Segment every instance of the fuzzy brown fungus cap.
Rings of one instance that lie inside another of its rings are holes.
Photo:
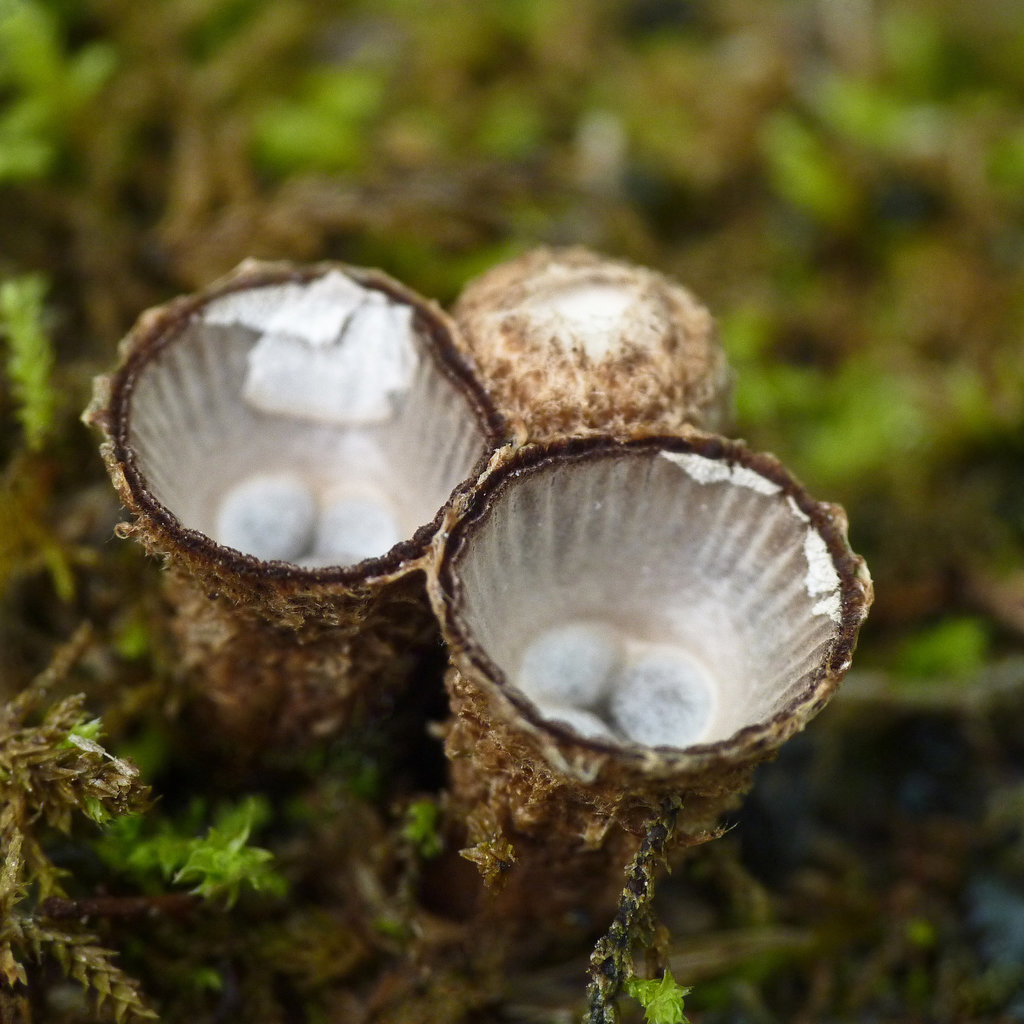
[[[593,845],[613,822],[635,832],[670,794],[684,794],[683,822],[692,828],[705,827],[749,786],[752,771],[828,702],[849,666],[857,635],[872,598],[872,585],[864,563],[848,546],[842,509],[813,500],[774,458],[693,430],[687,434],[623,441],[593,437],[524,448],[508,457],[481,483],[462,519],[452,524],[430,590],[454,664],[448,680],[455,716],[447,741],[456,785],[466,803],[485,803],[515,831],[534,836],[561,829]]]
[[[501,410],[512,420],[523,422],[528,439],[538,441],[590,433],[630,436],[646,433],[673,432],[688,424],[711,430],[722,430],[728,418],[731,376],[710,315],[689,291],[657,272],[600,256],[583,248],[539,248],[488,271],[467,285],[453,310],[480,375]]]
[[[297,605],[301,616],[322,606],[325,593],[350,592],[357,597],[374,581],[403,573],[425,555],[451,494],[474,478],[504,434],[504,425],[459,352],[453,324],[439,308],[379,272],[335,264],[297,266],[248,262],[209,289],[147,312],[122,344],[120,366],[98,381],[86,421],[101,428],[106,465],[143,543],[237,600]]]

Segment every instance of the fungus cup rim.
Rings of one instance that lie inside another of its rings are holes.
[[[815,500],[772,454],[752,451],[745,444],[692,428],[676,435],[654,435],[630,439],[603,436],[575,437],[524,446],[495,460],[462,509],[437,539],[439,551],[428,574],[428,592],[455,670],[478,686],[498,719],[515,724],[526,739],[559,769],[584,781],[594,781],[605,766],[649,779],[699,774],[714,766],[741,765],[763,760],[801,729],[828,703],[849,667],[860,629],[873,600],[873,585],[864,559],[852,551],[847,540],[847,517],[841,506]],[[700,456],[751,470],[778,486],[822,537],[840,578],[841,616],[831,644],[807,685],[770,718],[748,725],[722,740],[682,748],[654,747],[589,738],[544,717],[509,682],[508,677],[474,640],[459,608],[464,594],[455,567],[473,531],[487,519],[503,494],[519,478],[562,461],[640,457],[664,451]]]
[[[143,532],[151,546],[164,553],[180,552],[216,568],[226,583],[231,578],[249,581],[249,586],[270,582],[278,589],[300,591],[308,598],[316,586],[345,585],[349,590],[406,574],[431,553],[432,542],[445,521],[448,509],[473,487],[499,447],[507,442],[512,430],[476,377],[458,342],[458,326],[439,306],[380,271],[331,260],[302,265],[249,259],[203,290],[173,299],[143,313],[119,344],[117,369],[94,379],[93,397],[81,420],[103,434],[102,454],[125,507],[138,518],[125,532]],[[484,450],[464,480],[457,484],[433,518],[383,554],[350,565],[305,568],[286,561],[264,560],[217,542],[201,531],[183,525],[176,515],[152,494],[129,439],[132,400],[136,384],[146,366],[179,337],[187,323],[214,300],[239,291],[286,284],[306,284],[334,271],[344,274],[363,287],[384,293],[387,297],[411,307],[421,351],[465,399],[468,412],[483,435]]]

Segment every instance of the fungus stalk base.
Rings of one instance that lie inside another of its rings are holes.
[[[421,660],[438,646],[437,625],[425,609],[422,574],[414,573],[385,585],[370,601],[334,595],[333,623],[311,618],[297,624],[211,594],[202,581],[177,569],[170,569],[164,585],[173,610],[172,627],[181,655],[182,679],[189,702],[203,720],[203,733],[235,761],[242,762],[267,750],[304,745],[382,715],[399,704]],[[388,725],[399,732],[405,725],[396,719]]]

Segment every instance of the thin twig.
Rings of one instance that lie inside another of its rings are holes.
[[[174,916],[179,916],[189,913],[199,901],[192,893],[183,892],[149,896],[120,897],[116,896],[102,896],[73,899],[51,896],[40,905],[40,914],[52,920],[79,919],[90,917],[125,918],[159,914]]]
[[[619,1016],[616,1000],[628,978],[633,974],[633,946],[645,937],[653,934],[651,908],[655,887],[655,875],[658,865],[663,862],[665,850],[674,835],[681,802],[678,798],[669,798],[664,802],[660,813],[648,826],[643,839],[626,872],[626,881],[615,917],[607,933],[598,940],[590,959],[590,982],[587,989],[588,1005],[583,1024],[618,1024]]]

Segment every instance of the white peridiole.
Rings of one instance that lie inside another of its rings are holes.
[[[547,722],[567,726],[587,739],[617,742],[617,737],[607,724],[598,714],[579,707],[553,704],[537,703],[538,710]]]
[[[364,494],[340,492],[329,496],[323,505],[315,535],[312,552],[303,562],[309,566],[350,565],[385,554],[402,539],[403,533],[394,512],[384,500]]]
[[[250,476],[234,486],[224,497],[218,509],[215,539],[220,543],[265,561],[270,560],[294,561],[306,552],[312,541],[317,517],[317,506],[311,489],[296,475],[284,473],[274,474],[267,473]]]
[[[525,695],[538,705],[571,706],[577,708],[591,708],[603,701],[607,694],[610,679],[620,659],[620,640],[611,627],[595,622],[572,622],[544,630],[529,643],[523,655],[515,682]]]
[[[710,725],[714,710],[714,683],[708,672],[698,661],[679,649],[665,645],[650,645],[624,663],[616,678],[610,704],[611,719],[630,741],[650,746],[686,747],[701,740]]]

